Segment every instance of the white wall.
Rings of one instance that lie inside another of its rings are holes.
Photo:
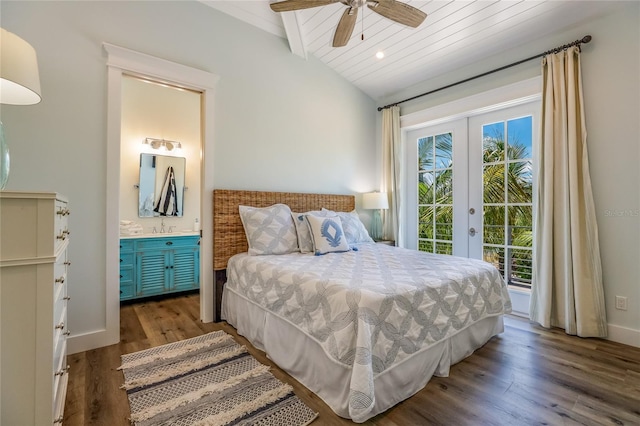
[[[184,192],[183,217],[164,217],[165,227],[173,226],[175,230],[192,230],[196,218],[200,217],[201,141],[201,101],[199,93],[156,84],[152,84],[133,77],[124,77],[122,84],[121,174],[120,189],[120,219],[131,220],[141,225],[145,232],[151,232],[154,226],[159,231],[162,218],[138,218],[140,189],[133,187],[140,182],[139,176],[140,154],[144,153],[168,156],[185,157],[185,181],[181,182],[175,181],[179,188],[182,184],[189,189]],[[151,149],[141,142],[147,137],[170,140],[180,142],[182,146],[181,153],[169,152],[165,153]],[[156,177],[160,182],[156,189],[161,187],[166,167],[157,169]]]
[[[380,101],[378,105],[385,105],[501,66],[583,37],[587,33],[593,36],[592,42],[583,46],[582,67],[590,168],[598,223],[607,314],[611,339],[640,346],[640,175],[639,171],[640,157],[640,2],[611,2],[611,11],[586,24],[575,27],[565,32],[533,40],[528,44],[453,73],[435,81],[424,82]],[[541,65],[538,59],[522,65],[401,105],[401,115],[407,114],[540,75]],[[628,311],[615,310],[615,295],[628,297]]]
[[[198,2],[26,2],[2,1],[0,26],[20,36],[33,45],[38,55],[43,101],[38,105],[27,107],[3,106],[0,110],[12,156],[11,175],[6,189],[59,191],[69,197],[72,210],[70,225],[72,231],[69,320],[72,337],[105,329],[105,288],[119,285],[105,280],[105,215],[118,214],[106,205],[106,57],[101,43],[107,42],[213,73],[221,77],[216,89],[215,111],[204,111],[214,115],[214,161],[204,167],[214,167],[214,184],[216,188],[336,193],[347,194],[372,190],[376,187],[375,106],[373,101],[314,58],[306,61],[291,54],[286,41],[231,18]]]

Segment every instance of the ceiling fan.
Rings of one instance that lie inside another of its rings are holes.
[[[285,0],[269,4],[271,9],[276,12],[285,12],[318,7],[340,2],[348,7],[343,14],[339,22],[334,35],[333,43],[333,47],[339,47],[344,46],[348,43],[354,28],[357,18],[359,8],[366,5],[373,11],[387,18],[399,23],[415,28],[419,26],[426,18],[427,14],[416,8],[395,0]]]

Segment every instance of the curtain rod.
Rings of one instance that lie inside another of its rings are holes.
[[[559,52],[573,46],[589,43],[593,39],[589,34],[580,39],[576,40],[572,42],[555,48],[516,62],[494,69],[454,83],[429,91],[403,100],[377,108],[378,111],[392,107],[436,92],[482,77],[520,64],[550,54]]]

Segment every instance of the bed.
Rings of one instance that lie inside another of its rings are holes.
[[[215,190],[214,195],[214,266],[217,278],[216,296],[221,316],[256,347],[265,351],[273,361],[325,401],[336,414],[360,423],[384,411],[422,389],[432,376],[447,376],[450,366],[463,359],[503,330],[502,314],[510,312],[511,305],[506,286],[499,273],[492,265],[478,260],[429,254],[370,242],[356,243],[347,251],[319,256],[300,252],[257,256],[249,254],[243,226],[238,213],[239,205],[265,207],[280,203],[288,205],[295,212],[326,209],[336,212],[352,212],[355,203],[354,196]]]

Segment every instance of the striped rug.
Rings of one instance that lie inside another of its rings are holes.
[[[125,381],[123,387],[127,392],[131,413],[131,421],[137,426],[156,425],[233,425],[302,426],[310,423],[318,416],[294,394],[291,386],[276,379],[269,371],[269,367],[260,363],[229,335],[222,330],[212,333],[130,354],[122,355],[122,364],[120,368],[123,372]]]

